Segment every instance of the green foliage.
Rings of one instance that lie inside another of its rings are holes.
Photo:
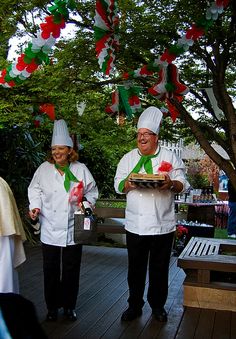
[[[215,228],[214,238],[225,239],[227,239],[228,238],[227,229]]]
[[[209,185],[209,182],[207,176],[200,173],[197,173],[193,175],[190,175],[188,172],[187,177],[187,178],[192,188],[201,188],[205,187]]]
[[[4,125],[0,130],[0,138],[1,142],[0,147],[0,176],[6,180],[11,188],[15,197],[17,204],[28,240],[32,243],[34,243],[38,241],[37,237],[32,232],[28,216],[28,207],[27,190],[35,170],[41,163],[45,157],[45,152],[43,151],[41,143],[33,139],[30,133],[26,131],[26,127]]]
[[[175,43],[193,23],[204,15],[209,2],[202,0],[195,2],[191,0],[155,1],[119,0],[120,16],[120,49],[116,57],[117,70],[114,77],[109,78],[101,74],[96,57],[93,29],[95,9],[95,1],[78,1],[76,9],[70,16],[70,23],[74,25],[75,33],[71,39],[59,39],[51,55],[51,63],[47,66],[43,66],[21,85],[11,90],[0,87],[0,127],[9,126],[9,135],[13,126],[20,126],[26,133],[28,128],[41,143],[42,150],[46,151],[50,143],[52,123],[43,124],[37,131],[32,129],[32,118],[30,108],[35,104],[50,102],[55,105],[57,118],[64,118],[68,123],[71,132],[80,135],[84,148],[80,153],[80,159],[86,163],[97,181],[101,196],[114,195],[113,179],[117,163],[123,154],[135,145],[135,122],[126,122],[124,126],[118,126],[116,120],[104,113],[105,107],[111,103],[111,93],[118,84],[123,82],[122,74],[132,69],[136,69],[143,65],[156,59],[168,48]],[[229,6],[210,29],[184,54],[175,61],[179,68],[180,80],[190,87],[190,95],[185,96],[181,105],[180,116],[174,124],[169,117],[164,119],[160,138],[176,142],[181,135],[189,142],[196,138],[207,154],[214,155],[208,143],[214,140],[227,151],[234,165],[236,157],[232,144],[235,123],[235,111],[232,107],[232,100],[235,96],[235,81],[234,70],[236,65],[235,52],[236,47],[235,2],[231,1]],[[48,14],[46,0],[22,1],[5,0],[0,13],[0,27],[2,33],[0,39],[0,65],[5,67],[7,63],[5,59],[10,37],[13,33],[19,36],[29,34],[29,41],[37,30],[35,22],[36,17],[43,21]],[[214,86],[218,103],[223,112],[223,118],[218,120],[200,89]],[[158,73],[149,78],[134,79],[135,84],[148,88],[158,81]],[[144,108],[150,105],[165,106],[164,102],[150,96],[142,96],[142,104]],[[215,162],[223,168],[226,173],[234,172],[225,159],[214,157]],[[78,116],[76,104],[84,100],[87,104],[83,117]],[[14,171],[9,179],[13,182],[17,172]],[[10,138],[10,147],[14,148],[14,140]],[[30,175],[26,175],[26,183]]]
[[[186,163],[187,169],[187,178],[192,188],[202,188],[209,185],[210,184],[208,178],[208,176],[204,173],[203,172],[201,165],[199,161],[197,162],[194,160],[189,160],[187,164]]]
[[[45,153],[42,150],[40,142],[36,142],[32,139],[31,135],[22,128],[17,126],[12,127],[6,126],[0,130],[0,137],[1,141],[0,152],[0,175],[7,181],[14,193],[16,200],[23,205],[25,204],[27,197],[27,189],[30,181],[35,170],[45,157]]]
[[[77,128],[73,125],[79,136],[80,141],[84,148],[79,152],[80,160],[86,164],[92,173],[97,183],[100,195],[103,197],[111,197],[115,195],[114,186],[114,179],[117,163],[123,155],[135,145],[135,127],[119,126],[108,116],[103,112],[95,111],[90,112],[89,107],[82,116],[78,119]]]

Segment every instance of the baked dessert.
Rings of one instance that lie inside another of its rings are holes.
[[[134,181],[138,180],[151,181],[149,182],[156,181],[161,181],[165,180],[165,175],[160,173],[156,174],[149,174],[135,173],[131,173],[129,177],[129,180]]]
[[[136,184],[139,188],[156,188],[160,186],[163,182],[165,179],[165,175],[163,174],[157,173],[159,174],[149,174],[135,173],[131,173],[129,177],[129,181]]]

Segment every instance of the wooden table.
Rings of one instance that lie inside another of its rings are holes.
[[[228,310],[236,312],[236,240],[218,239],[213,239],[194,237],[193,236],[179,257],[177,265],[185,270],[186,276],[184,283],[184,305],[187,306],[213,309]]]

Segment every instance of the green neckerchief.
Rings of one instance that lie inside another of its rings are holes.
[[[125,182],[131,173],[139,173],[139,172],[143,165],[147,174],[153,174],[153,170],[152,163],[151,159],[157,157],[158,153],[159,155],[160,147],[158,151],[156,154],[152,155],[141,155],[141,156],[137,164],[136,165],[126,178],[120,182],[118,188],[120,192],[122,192],[124,188]]]
[[[69,167],[69,165],[61,166],[57,164],[55,164],[56,169],[58,169],[64,172],[65,174],[64,186],[66,191],[68,192],[70,188],[70,183],[71,181],[75,182],[79,182],[79,181],[74,175],[71,171]]]

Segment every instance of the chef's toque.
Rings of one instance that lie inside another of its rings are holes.
[[[160,125],[163,115],[161,111],[157,108],[153,106],[149,107],[143,111],[139,118],[137,126],[137,129],[144,128],[151,130],[153,133],[157,134],[159,133]]]
[[[63,119],[59,120],[55,120],[54,122],[54,125],[52,139],[51,145],[52,147],[56,145],[66,146],[73,147],[73,142],[69,134],[68,129],[66,123]]]

